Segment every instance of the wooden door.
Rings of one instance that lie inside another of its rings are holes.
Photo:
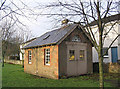
[[[86,44],[82,43],[67,43],[67,75],[70,76],[77,76],[82,74],[86,74],[87,72],[87,55],[86,48]]]

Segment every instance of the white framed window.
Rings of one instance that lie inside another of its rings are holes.
[[[107,49],[109,48],[105,47],[103,49],[103,53],[104,57],[108,57],[108,50]],[[104,54],[105,54],[105,55],[104,56]]]
[[[77,35],[75,35],[72,39],[73,42],[81,42],[80,37]]]
[[[28,64],[31,64],[32,55],[31,51],[28,51]]]
[[[50,48],[46,49],[45,50],[45,61],[44,59],[45,65],[50,65]]]

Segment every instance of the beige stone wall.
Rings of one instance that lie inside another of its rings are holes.
[[[9,63],[16,64],[23,65],[23,64],[22,60],[15,60],[5,59],[4,62]]]
[[[109,66],[109,73],[120,73],[120,64],[116,63],[110,63]]]
[[[24,67],[24,71],[28,73],[29,73],[43,77],[51,78],[56,79],[58,79],[59,75],[58,77],[58,45],[54,45],[56,46],[51,46],[43,47],[28,49],[25,50],[25,54]],[[46,48],[50,48],[50,65],[44,65],[44,51]],[[32,52],[32,61],[31,59],[32,63],[33,64],[28,64],[28,50],[31,50]]]

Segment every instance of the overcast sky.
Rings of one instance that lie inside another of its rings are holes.
[[[22,17],[21,16],[21,21],[26,25],[28,25],[26,26],[30,29],[28,30],[31,30],[32,34],[36,37],[40,36],[45,33],[52,30],[57,29],[55,27],[56,21],[51,18],[50,18],[47,16],[38,16],[38,18],[36,20],[32,19],[30,19],[28,20]],[[40,13],[42,10],[43,9],[40,9],[36,8],[38,9],[34,9],[32,8],[38,6],[38,4],[44,5],[48,4],[47,5],[56,1],[58,0],[21,0],[30,7],[36,12]],[[54,13],[59,13],[57,9],[54,8],[54,12],[52,13],[56,12]],[[80,20],[76,18],[76,15],[75,18],[73,17],[69,19]],[[46,13],[50,13],[48,11],[50,10],[47,9],[47,12],[43,11]],[[62,22],[63,19],[64,21],[64,18],[62,17],[60,17]],[[59,26],[60,28],[61,24],[59,21]],[[86,1],[88,0],[84,0],[82,1]],[[14,0],[16,1],[18,0]],[[66,0],[68,1],[70,0]]]
[[[21,21],[27,26],[30,31],[31,29],[32,34],[36,37],[40,36],[48,31],[53,30],[52,26],[53,28],[53,26],[51,22],[50,23],[51,19],[49,18],[46,17],[48,16],[41,16],[37,17],[36,21],[34,17],[33,19],[31,18],[28,20],[24,18],[21,17]],[[49,0],[23,0],[23,2],[24,2],[32,8],[37,6],[37,3],[44,4],[48,3],[51,1]],[[38,9],[33,9],[36,10],[35,12],[37,12],[37,10]]]
[[[39,36],[43,34],[48,31],[50,31],[56,29],[52,27],[54,27],[55,20],[54,22],[51,22],[52,19],[51,19],[46,16],[40,16],[36,19],[38,20],[36,21],[33,20],[28,22],[29,21],[22,21],[27,23],[26,24],[30,27],[29,28],[32,32],[34,36]],[[33,7],[37,6],[38,3],[43,4],[47,4],[55,2],[57,0],[23,0],[24,2],[29,4],[29,6]],[[76,17],[72,16],[73,17],[69,19],[73,19],[74,21],[78,20],[79,22],[79,17],[75,16]],[[57,13],[59,13],[56,8],[54,8],[54,12]],[[71,0],[72,1],[69,0],[66,0],[67,3],[69,1],[71,4],[71,1],[72,3],[74,1]],[[38,12],[41,12],[41,10],[39,9],[34,9]],[[76,1],[80,2],[78,1],[80,0],[75,0],[76,4],[78,2]],[[86,2],[88,0],[81,0]],[[61,18],[61,22],[63,19],[64,18]],[[45,12],[45,11],[43,12],[48,13],[50,12]],[[119,0],[115,0],[113,1],[117,1]],[[106,8],[106,4],[104,4],[105,6]],[[105,3],[104,1],[103,3]]]
[[[32,33],[34,37],[38,37],[47,32],[56,29],[54,28],[55,20],[54,22],[50,22],[54,19],[49,18],[46,16],[38,16],[37,19],[36,16],[32,15],[30,15],[30,16],[29,20],[25,18],[21,17],[19,17],[19,18],[23,24],[25,24],[27,27]],[[20,0],[22,1],[31,9],[35,12],[36,12],[40,13],[42,10],[43,9],[38,9],[38,6],[37,9],[35,9],[35,7],[39,5],[38,4],[38,3],[44,5],[42,4],[47,4],[55,2],[57,0]],[[13,1],[14,1],[18,7],[19,7],[23,6],[19,3],[19,0],[10,0]],[[80,17],[76,18],[76,15],[74,19],[73,15],[72,18],[69,18],[75,20],[75,21],[78,20],[79,22],[79,18]],[[55,9],[54,7],[54,12],[56,13],[60,13]],[[30,13],[26,11],[27,12],[24,11],[26,14],[32,14]],[[48,13],[48,9],[47,11],[45,11],[47,10],[44,10],[45,13]],[[86,1],[88,0],[84,0],[82,1]],[[62,17],[61,22],[63,19]],[[65,1],[70,1],[68,0],[67,0]],[[9,3],[9,0],[7,0],[8,1]],[[35,21],[35,17],[36,19]]]

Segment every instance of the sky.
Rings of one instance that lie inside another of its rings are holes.
[[[35,37],[37,37],[47,32],[48,31],[54,30],[55,28],[54,29],[54,24],[57,22],[53,21],[55,22],[50,22],[54,19],[50,18],[46,17],[48,16],[39,16],[37,19],[37,21],[33,20],[33,19],[29,21],[26,20],[26,22],[23,18],[23,22],[25,22],[28,26],[29,28],[32,32]],[[26,4],[33,8],[34,6],[35,8],[38,4],[38,3],[43,5],[46,4],[53,3],[58,0],[22,0],[26,3],[28,3]],[[79,22],[79,17],[76,18],[76,15],[75,17],[71,16],[73,17],[69,19],[72,19],[76,21],[78,20]],[[42,9],[41,10],[39,9],[35,9],[35,12],[41,13]],[[60,13],[55,9],[54,7],[54,12],[56,13]],[[67,2],[71,0],[65,0]],[[82,0],[86,2],[88,0]],[[60,27],[61,25],[60,24],[62,23],[59,23]],[[46,13],[49,13],[47,12],[43,11]],[[64,18],[61,19],[61,20],[62,21]],[[62,0],[60,1],[65,1],[63,0]],[[77,2],[77,0],[74,1]],[[118,1],[116,0],[115,0],[113,1]],[[70,1],[73,2],[72,0]],[[47,11],[49,11],[48,9]]]
[[[54,24],[56,23],[54,19],[54,22],[52,22],[53,18],[49,18],[46,16],[40,16],[36,17],[36,15],[30,15],[32,14],[28,11],[30,10],[27,10],[23,12],[31,18],[19,17],[19,18],[22,23],[26,25],[26,26],[31,32],[34,37],[38,37],[47,32],[55,29]],[[57,0],[20,0],[29,7],[27,9],[29,8],[34,11],[32,13],[34,12],[37,13],[41,13],[42,10],[43,12],[43,9],[39,9],[37,6],[40,4],[43,4],[41,5],[52,3],[56,1]],[[15,4],[19,7],[24,7],[24,5],[20,3],[19,4],[19,0],[10,0],[10,1],[14,1]],[[77,19],[75,15],[75,17],[74,19],[72,15],[72,19],[75,20],[75,19],[79,20],[79,16]],[[55,13],[59,13],[55,8],[54,9]],[[50,11],[48,10],[44,10],[45,13],[49,13],[46,11]],[[6,1],[8,1],[7,4],[9,5],[9,0]],[[61,23],[59,23],[59,26],[61,26]],[[64,18],[61,19],[61,20],[62,21]],[[70,0],[65,0],[68,1]],[[82,0],[85,1],[87,0]]]
[[[47,18],[47,16],[38,16],[36,19],[36,16],[31,16],[34,18],[31,18],[28,20],[24,18],[21,18],[21,20],[28,28],[32,33],[34,37],[38,37],[45,33],[54,29],[52,25],[51,20],[50,18]],[[24,2],[29,4],[29,5],[32,9],[34,9],[32,8],[37,6],[37,2],[38,3],[42,4],[40,3],[45,4],[51,1],[49,0],[23,0]],[[36,8],[35,12],[40,12],[40,10],[36,11],[38,10]]]
[[[56,28],[55,24],[58,23],[54,20],[53,22],[53,18],[49,18],[48,16],[38,16],[36,20],[36,15],[34,16],[35,15],[31,15],[29,19],[29,20],[25,18],[21,17],[19,17],[20,21],[27,26],[27,27],[31,32],[34,37],[38,37],[47,32],[52,30],[56,29],[55,26]],[[29,8],[30,8],[36,12],[38,13],[42,13],[40,12],[43,11],[43,9],[38,9],[39,8],[37,6],[40,4],[45,5],[43,4],[48,4],[53,3],[58,0],[22,0],[25,4],[29,6]],[[22,6],[19,2],[18,0],[13,0],[20,8]],[[63,19],[64,21],[64,18],[61,18],[61,21],[59,22],[59,26],[60,28],[61,24],[60,22],[62,22]],[[55,9],[54,7],[54,12],[56,13],[60,13]],[[76,18],[76,15],[75,18],[72,17],[72,19],[76,20],[75,19],[80,20]],[[47,13],[49,13],[47,12],[44,10],[44,13]],[[36,7],[37,8],[37,9],[33,9]],[[50,11],[48,9],[47,9],[47,11]],[[30,13],[28,12],[28,14],[32,14]],[[70,0],[65,0],[68,1]]]
[[[29,21],[26,19],[22,17],[21,20],[25,25],[26,23],[26,27],[27,26],[29,30],[31,30],[32,33],[34,37],[38,37],[47,32],[52,30],[56,29],[55,26],[56,28],[55,24],[58,22],[54,21],[53,22],[53,18],[50,18],[46,16],[38,16],[37,20],[32,19],[28,19],[31,21]],[[33,9],[33,7],[39,6],[38,5],[38,3],[43,5],[46,4],[54,3],[54,2],[58,0],[24,0],[22,1],[28,5]],[[35,9],[34,8],[35,12],[40,13],[41,13],[42,9]],[[61,21],[59,23],[59,28],[61,25],[62,20],[65,20],[63,19],[65,18],[61,18]],[[56,13],[60,13],[56,10],[56,12],[54,7],[54,12]],[[75,18],[72,17],[75,21],[76,17]],[[49,13],[47,12],[43,11],[45,12],[43,13]],[[48,8],[47,11],[49,11]],[[86,1],[88,0],[84,0]]]
[[[14,18],[15,20],[13,20],[13,24],[15,21],[16,20],[15,15],[18,18],[21,23],[25,25],[25,27],[19,24],[20,26],[21,27],[17,30],[18,34],[19,32],[23,32],[18,30],[21,30],[19,29],[23,27],[23,29],[31,31],[33,37],[38,37],[45,33],[49,31],[54,30],[53,26],[53,22],[51,22],[51,19],[46,16],[38,16],[38,17],[35,15],[33,15],[34,12],[34,14],[38,13],[42,13],[40,12],[44,9],[38,9],[37,5],[38,6],[40,4],[46,4],[50,2],[52,2],[55,0],[7,0],[6,1],[4,5],[2,8],[6,8],[2,10],[2,13],[0,10],[0,22],[2,25],[5,21],[9,21],[12,19],[9,19],[9,16],[10,17]],[[2,18],[7,15],[8,15],[10,15],[6,17],[8,17],[8,18],[4,18],[4,19],[1,20],[1,16]],[[12,11],[10,10],[15,11],[15,13],[12,12],[12,14],[8,14]],[[24,15],[23,14],[26,16],[17,15],[20,14]],[[5,0],[1,0],[1,2],[4,2]],[[16,10],[19,8],[21,10]],[[18,14],[16,14],[17,11]],[[8,9],[11,8],[13,9]],[[0,26],[2,26],[1,24]],[[23,9],[24,8],[26,9]],[[6,20],[7,19],[9,20]]]

